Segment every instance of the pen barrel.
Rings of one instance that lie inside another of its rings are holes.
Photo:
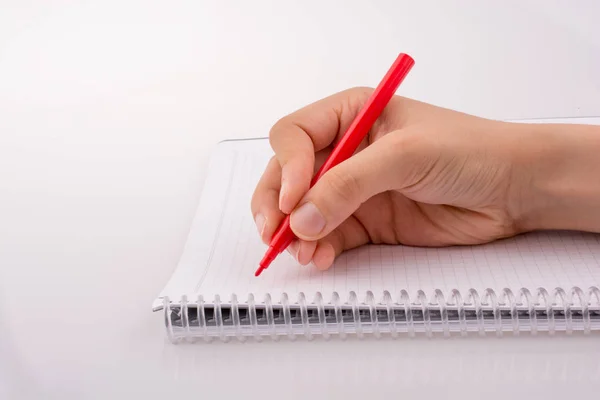
[[[287,248],[295,238],[290,226],[290,217],[291,216],[287,215],[282,222],[274,234],[270,242],[269,246],[275,250],[276,250],[278,254]]]
[[[352,123],[325,162],[312,179],[310,186],[312,186],[329,170],[350,157],[354,153],[386,106],[414,64],[414,60],[406,54],[401,52],[384,77],[354,119]],[[276,256],[288,247],[296,237],[290,227],[290,218],[288,214],[278,228],[270,241],[268,250],[260,264],[260,268],[256,271],[256,276],[266,269]]]
[[[313,178],[311,182],[311,187],[329,170],[345,160],[352,156],[360,144],[364,139],[391,99],[400,85],[415,63],[412,57],[401,52],[380,83],[363,106],[341,139],[334,148],[332,152]]]

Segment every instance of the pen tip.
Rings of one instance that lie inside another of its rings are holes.
[[[259,266],[255,273],[255,277],[258,277],[264,270],[268,268],[271,263],[274,259],[276,255],[277,254],[272,251],[268,251],[267,252],[262,260],[260,261]],[[272,250],[272,248],[268,249]]]

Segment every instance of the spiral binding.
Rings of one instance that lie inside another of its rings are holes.
[[[244,342],[249,336],[260,342],[264,336],[270,336],[274,341],[283,336],[293,340],[300,335],[310,340],[317,336],[327,339],[334,335],[343,338],[352,335],[362,338],[369,334],[377,338],[387,334],[394,338],[403,333],[411,337],[418,334],[450,336],[457,333],[464,336],[473,332],[483,335],[491,333],[501,336],[506,332],[518,335],[522,332],[528,332],[534,335],[541,331],[551,334],[562,332],[570,334],[575,331],[587,334],[600,330],[600,289],[592,285],[586,292],[576,286],[567,291],[557,287],[550,293],[544,288],[538,288],[534,296],[527,288],[521,288],[516,295],[507,287],[499,293],[487,288],[481,296],[475,289],[470,289],[464,297],[457,289],[451,291],[447,300],[442,290],[435,290],[430,301],[423,291],[418,291],[413,302],[405,289],[400,292],[396,301],[388,291],[383,292],[381,300],[377,302],[372,291],[367,291],[362,302],[355,292],[350,292],[345,303],[337,292],[332,292],[330,302],[325,302],[322,293],[317,293],[312,303],[308,303],[304,293],[300,293],[296,302],[291,302],[288,295],[284,293],[276,304],[268,293],[259,305],[253,295],[249,295],[246,302],[240,302],[234,293],[225,304],[218,295],[209,304],[201,295],[191,302],[185,295],[177,302],[172,302],[167,296],[162,300],[167,336],[173,342],[184,340],[193,341],[198,338],[210,341],[215,338],[226,341],[233,337]]]

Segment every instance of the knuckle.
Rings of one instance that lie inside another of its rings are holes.
[[[358,179],[354,176],[337,168],[333,168],[328,172],[329,178],[326,180],[328,188],[335,196],[346,202],[353,202],[357,201],[360,191],[360,185]]]
[[[354,87],[345,91],[345,108],[352,114],[358,113],[361,108],[367,101],[371,95],[373,93],[374,89],[367,87]]]
[[[375,89],[368,87],[358,86],[352,88],[348,90],[348,98],[352,106],[352,104],[356,107],[360,108],[368,99],[371,95]]]
[[[365,86],[357,86],[355,87],[350,88],[352,89],[348,89],[349,93],[361,97],[367,97],[371,95],[374,90],[373,88]]]
[[[267,170],[273,170],[273,168],[275,168],[280,165],[279,161],[276,155],[273,155],[269,160],[268,164],[267,165]],[[266,170],[265,173],[266,175]]]
[[[276,139],[285,133],[287,129],[290,125],[294,125],[290,118],[290,116],[285,116],[276,121],[275,123],[271,128],[269,133],[269,137],[271,141]]]
[[[266,180],[267,179],[274,177],[272,176],[278,175],[280,180],[281,178],[282,168],[283,168],[285,164],[277,154],[273,156],[272,156],[268,163],[267,170],[264,175]]]

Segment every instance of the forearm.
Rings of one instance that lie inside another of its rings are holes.
[[[561,229],[600,232],[600,126],[564,124],[516,124],[515,128],[523,138],[515,160],[515,175],[515,180],[524,187],[519,189],[520,214],[518,223],[523,231],[546,229]]]

